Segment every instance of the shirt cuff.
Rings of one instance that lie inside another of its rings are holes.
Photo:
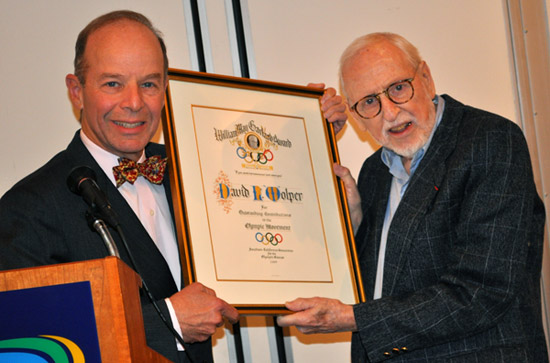
[[[165,301],[169,312],[172,325],[175,331],[182,337],[182,333],[181,328],[178,321],[177,316],[169,298],[166,298]],[[182,351],[186,350],[184,348],[176,338],[176,342],[178,351]]]

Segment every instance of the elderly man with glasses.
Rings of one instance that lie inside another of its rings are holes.
[[[438,95],[427,63],[421,59],[417,49],[400,35],[386,33],[374,33],[359,38],[347,48],[341,58],[340,77],[342,91],[358,124],[372,135],[382,147],[365,161],[356,184],[346,167],[334,166],[346,186],[367,301],[352,306],[327,298],[299,298],[286,304],[295,313],[277,318],[281,326],[296,325],[303,333],[320,333],[352,331],[352,361],[357,362],[377,362],[387,360],[409,362],[547,362],[548,358],[541,316],[540,278],[545,212],[535,187],[528,150],[523,134],[516,124],[499,116],[465,105],[446,95]]]

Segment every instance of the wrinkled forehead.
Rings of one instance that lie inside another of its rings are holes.
[[[370,47],[362,50],[346,61],[342,68],[343,90],[345,95],[349,101],[354,101],[363,96],[380,92],[393,83],[405,79],[410,78],[414,74],[415,68],[403,53],[402,51],[394,47]]]
[[[135,22],[122,20],[104,26],[91,33],[84,53],[84,57],[89,67],[96,66],[104,67],[109,65],[114,66],[118,65],[123,66],[127,66],[139,64],[143,66],[156,66],[161,68],[160,72],[163,73],[163,54],[159,41],[153,32],[142,24]]]
[[[105,47],[113,46],[112,43],[133,43],[137,42],[142,46],[149,45],[149,43],[160,49],[160,45],[154,33],[144,25],[138,22],[126,19],[121,19],[116,21],[106,24],[94,30],[88,37],[88,46]]]
[[[388,41],[379,41],[364,47],[358,50],[352,55],[346,59],[342,65],[342,78],[345,83],[363,74],[376,75],[383,73],[390,78],[395,75],[397,78],[401,74],[407,74],[416,69],[416,66],[403,50]]]
[[[393,44],[386,41],[387,42],[378,42],[363,48],[357,52],[344,63],[344,74],[348,71],[358,70],[367,71],[370,69],[378,69],[385,68],[389,71],[397,72],[414,70],[417,66],[410,59],[405,52]]]

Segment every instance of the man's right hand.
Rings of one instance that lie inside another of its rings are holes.
[[[348,117],[346,112],[347,108],[341,96],[337,94],[336,90],[331,87],[326,89],[321,99],[321,109],[327,121],[333,124],[335,134],[338,134],[345,124]],[[322,83],[310,83],[306,86],[317,88],[324,89],[326,84]]]
[[[194,283],[187,286],[177,293],[170,297],[170,301],[176,313],[182,332],[182,336],[185,342],[191,343],[204,341],[208,339],[211,335],[215,333],[216,329],[224,324],[224,317],[232,324],[237,323],[239,316],[238,311],[223,300],[218,298],[213,290],[199,283]]]

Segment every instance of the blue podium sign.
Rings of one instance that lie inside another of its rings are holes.
[[[9,362],[65,362],[69,363],[92,362],[101,362],[99,344],[90,285],[88,281],[81,282],[0,292],[0,363]]]

